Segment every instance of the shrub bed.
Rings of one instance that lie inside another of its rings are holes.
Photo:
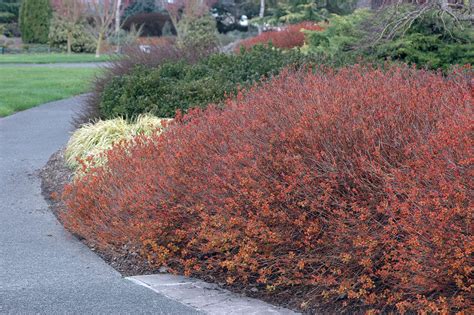
[[[167,265],[171,270],[227,284],[279,303],[285,303],[308,312],[414,311],[441,312],[472,311],[474,306],[469,296],[473,286],[472,245],[472,206],[470,195],[472,184],[472,73],[454,73],[447,76],[406,67],[375,68],[355,66],[337,70],[285,71],[278,77],[228,101],[225,108],[196,109],[176,119],[162,136],[138,137],[107,152],[107,165],[94,167],[85,175],[66,188],[64,198],[69,210],[61,216],[65,226],[99,248],[121,255],[136,251],[153,266]]]
[[[256,45],[261,44],[267,44],[271,43],[275,47],[283,49],[289,49],[297,47],[302,47],[305,42],[305,35],[302,30],[318,31],[322,31],[324,29],[313,22],[302,22],[297,24],[289,25],[281,31],[274,31],[264,32],[259,35],[252,38],[247,39],[241,42],[237,49],[238,52],[242,46],[248,49]]]
[[[134,117],[139,114],[148,112],[161,117],[174,117],[176,110],[186,110],[192,107],[203,107],[211,103],[221,103],[227,96],[235,93],[240,86],[246,86],[261,79],[277,74],[283,67],[293,64],[297,67],[309,59],[296,51],[286,52],[270,47],[260,46],[238,55],[214,54],[193,64],[188,62],[180,61],[172,61],[164,63],[155,68],[136,67],[130,74],[113,77],[102,91],[99,109],[102,118],[112,118],[117,116]]]

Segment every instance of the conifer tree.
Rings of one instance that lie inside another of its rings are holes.
[[[23,0],[21,4],[19,20],[20,24],[20,28],[22,35],[22,39],[24,43],[37,43],[44,44],[48,42],[48,37],[50,22],[52,14],[51,6],[49,0]]]

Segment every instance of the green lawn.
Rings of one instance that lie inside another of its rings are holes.
[[[47,102],[66,98],[86,92],[90,89],[91,80],[94,75],[100,69],[90,68],[61,68],[39,67],[26,67],[0,66],[0,117],[6,116],[18,111],[24,110]]]
[[[70,55],[63,53],[52,53],[48,54],[46,53],[44,54],[10,54],[0,55],[0,64],[21,63],[35,63],[39,64],[54,63],[72,63],[93,62],[97,62],[108,61],[114,58],[109,55],[102,55],[97,59],[94,54],[70,54]]]

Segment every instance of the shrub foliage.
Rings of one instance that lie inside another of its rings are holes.
[[[154,266],[168,265],[173,271],[257,289],[261,297],[272,296],[310,312],[319,309],[341,312],[379,311],[472,312],[474,305],[469,297],[472,289],[472,178],[472,73],[457,72],[447,76],[406,67],[375,68],[355,66],[337,70],[289,71],[228,101],[225,108],[196,109],[176,120],[165,133],[148,138],[138,137],[107,152],[108,165],[93,167],[88,174],[67,187],[64,197],[69,209],[61,218],[68,228],[100,248],[126,255],[124,248],[138,252]]]
[[[96,42],[93,36],[87,32],[83,23],[80,23],[72,26],[72,41],[71,46],[72,52],[79,53],[91,53],[95,52],[96,46]],[[48,38],[49,38],[49,45],[52,47],[59,48],[64,51],[67,51],[67,31],[68,27],[67,23],[71,23],[66,21],[57,16],[54,16],[51,22]]]
[[[275,47],[285,49],[289,49],[297,47],[302,47],[305,42],[305,36],[302,30],[320,31],[324,28],[312,22],[302,22],[297,24],[287,26],[286,28],[281,31],[274,31],[264,32],[257,36],[245,40],[240,43],[238,49],[240,49],[240,47],[244,47],[248,49],[258,44],[266,44],[271,43]]]
[[[178,47],[174,39],[169,37],[160,37],[160,40],[148,39],[140,39],[143,44],[150,46],[150,52],[144,52],[136,45],[127,46],[123,48],[123,53],[122,57],[116,60],[112,61],[94,81],[94,89],[87,101],[86,105],[79,114],[75,118],[75,124],[78,125],[93,121],[99,118],[112,118],[100,112],[100,107],[104,93],[111,93],[114,91],[107,91],[111,84],[118,84],[113,80],[120,80],[119,77],[128,77],[138,68],[149,69],[146,71],[156,68],[165,63],[181,61],[192,64],[209,55],[211,51],[197,47],[193,48],[185,47]]]
[[[134,117],[139,114],[149,112],[160,117],[174,117],[176,110],[186,110],[193,107],[203,107],[211,103],[221,103],[226,95],[233,94],[237,91],[239,85],[248,85],[262,78],[276,74],[284,67],[291,64],[301,65],[305,58],[298,52],[283,52],[270,47],[258,47],[238,55],[214,54],[194,64],[182,61],[174,61],[166,62],[155,68],[136,67],[133,72],[127,75],[113,77],[107,84],[102,93],[99,107],[102,118],[110,118],[118,116]]]
[[[303,49],[308,52],[326,56],[335,64],[344,64],[351,63],[360,58],[368,59],[374,62],[389,60],[398,61],[432,69],[441,68],[445,70],[456,64],[461,65],[474,63],[474,30],[472,25],[467,24],[463,26],[458,24],[454,20],[447,17],[441,17],[435,12],[428,12],[414,20],[409,27],[395,31],[392,38],[386,38],[381,30],[387,27],[390,31],[393,27],[390,23],[390,18],[402,18],[401,13],[393,13],[391,6],[389,9],[375,12],[363,10],[357,10],[348,16],[335,16],[330,19],[328,24],[323,31],[305,31],[308,45]]]
[[[184,49],[197,49],[213,51],[217,51],[218,41],[216,23],[215,18],[206,15],[201,17],[188,17],[186,16],[181,19],[178,24],[178,44]]]

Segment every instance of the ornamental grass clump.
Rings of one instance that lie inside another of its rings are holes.
[[[117,144],[106,153],[107,166],[92,166],[89,172],[66,187],[64,198],[69,210],[60,216],[66,227],[108,254],[127,257],[132,250],[151,266],[167,266],[171,271],[226,283],[234,288],[311,313],[473,313],[473,178],[473,100],[472,71],[468,69],[447,75],[401,66],[381,68],[354,66],[336,70],[324,68],[296,72],[288,71],[227,101],[226,106],[192,110],[184,116],[179,115],[161,136],[138,136],[129,142]]]
[[[106,160],[103,152],[111,148],[114,143],[130,139],[138,135],[151,136],[154,132],[161,131],[163,127],[163,121],[169,120],[155,117],[151,115],[141,115],[135,120],[130,122],[122,118],[118,118],[109,120],[100,120],[94,123],[89,123],[84,125],[74,132],[67,145],[65,152],[66,164],[77,172],[81,172],[87,169],[89,164],[93,161],[94,165],[103,165]]]

